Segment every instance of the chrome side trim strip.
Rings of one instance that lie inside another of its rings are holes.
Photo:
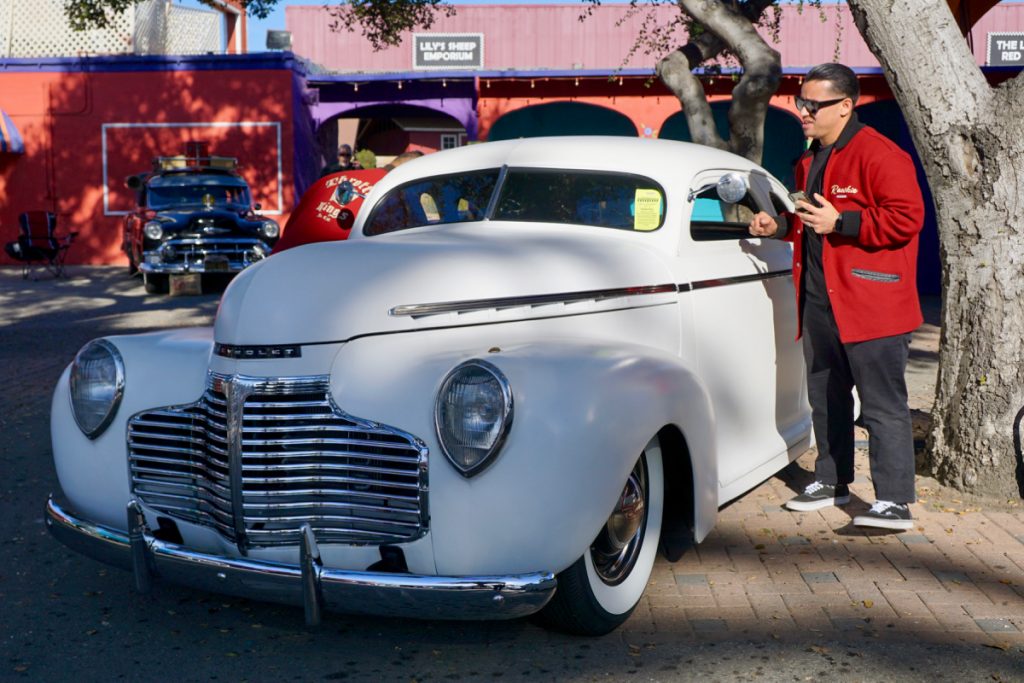
[[[420,317],[454,312],[459,313],[490,309],[512,308],[530,306],[573,303],[583,301],[595,301],[632,296],[677,292],[676,284],[660,284],[654,285],[562,293],[469,300],[395,306],[389,310],[389,315],[396,317],[403,316]]]
[[[548,294],[417,304],[398,305],[389,310],[389,315],[394,317],[409,316],[414,318],[449,313],[465,313],[474,311],[554,304],[568,304],[583,301],[598,301],[607,299],[675,292],[679,293],[765,280],[792,275],[791,269],[696,281],[688,283],[650,285],[631,287]]]
[[[735,276],[703,280],[678,285],[680,292],[694,291],[718,287],[759,281],[789,276],[793,273],[791,269],[777,271],[772,271],[747,275]]]

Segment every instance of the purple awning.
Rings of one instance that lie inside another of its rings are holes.
[[[11,119],[6,112],[0,109],[0,153],[23,154],[25,151],[23,141],[19,132]]]

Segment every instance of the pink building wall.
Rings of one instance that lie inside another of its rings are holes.
[[[640,53],[623,63],[637,35],[644,31],[642,15],[626,18],[621,27],[615,24],[627,14],[625,5],[605,4],[595,8],[591,17],[579,22],[584,3],[542,5],[458,5],[455,17],[438,16],[428,33],[484,33],[484,70],[590,69],[651,68],[656,58]],[[299,5],[286,8],[286,25],[293,35],[293,51],[334,72],[388,72],[413,70],[412,41],[408,33],[400,46],[376,52],[359,32],[331,32],[329,17],[322,5]],[[853,67],[879,67],[857,31],[847,5],[831,5],[818,9],[784,4],[779,44],[773,46],[782,53],[783,67],[806,67],[835,60],[838,45],[838,60]],[[1024,31],[1024,3],[1010,3],[996,6],[977,23],[971,32],[977,64],[985,64],[988,31]],[[656,7],[657,15],[666,21],[678,12],[670,5]]]

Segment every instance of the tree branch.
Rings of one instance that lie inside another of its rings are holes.
[[[727,149],[757,162],[761,161],[763,149],[764,121],[771,96],[777,91],[781,78],[781,56],[765,42],[755,29],[755,23],[770,2],[755,0],[736,9],[733,5],[716,0],[677,0],[681,9],[707,29],[712,39],[702,39],[703,34],[693,41],[695,45],[689,51],[690,55],[702,54],[720,44],[738,57],[743,67],[743,73],[733,92],[729,111],[730,137]],[[684,112],[692,103],[688,100],[684,100]]]
[[[659,61],[655,70],[662,82],[673,92],[683,105],[683,112],[686,117],[692,141],[727,151],[729,145],[718,133],[711,108],[706,96],[702,82],[691,70],[687,59],[680,50],[676,50]]]

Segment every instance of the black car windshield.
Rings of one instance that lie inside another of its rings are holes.
[[[183,174],[157,177],[149,181],[147,191],[147,208],[158,210],[180,207],[198,207],[207,205],[230,208],[249,208],[251,202],[249,189],[244,180],[232,176]]]
[[[364,235],[377,235],[427,225],[483,221],[494,192],[498,192],[491,219],[506,221],[558,223],[639,231],[652,231],[661,227],[665,213],[665,195],[660,185],[651,179],[631,174],[578,170],[509,168],[499,188],[500,169],[493,169],[419,179],[392,189],[373,209],[364,226]]]

